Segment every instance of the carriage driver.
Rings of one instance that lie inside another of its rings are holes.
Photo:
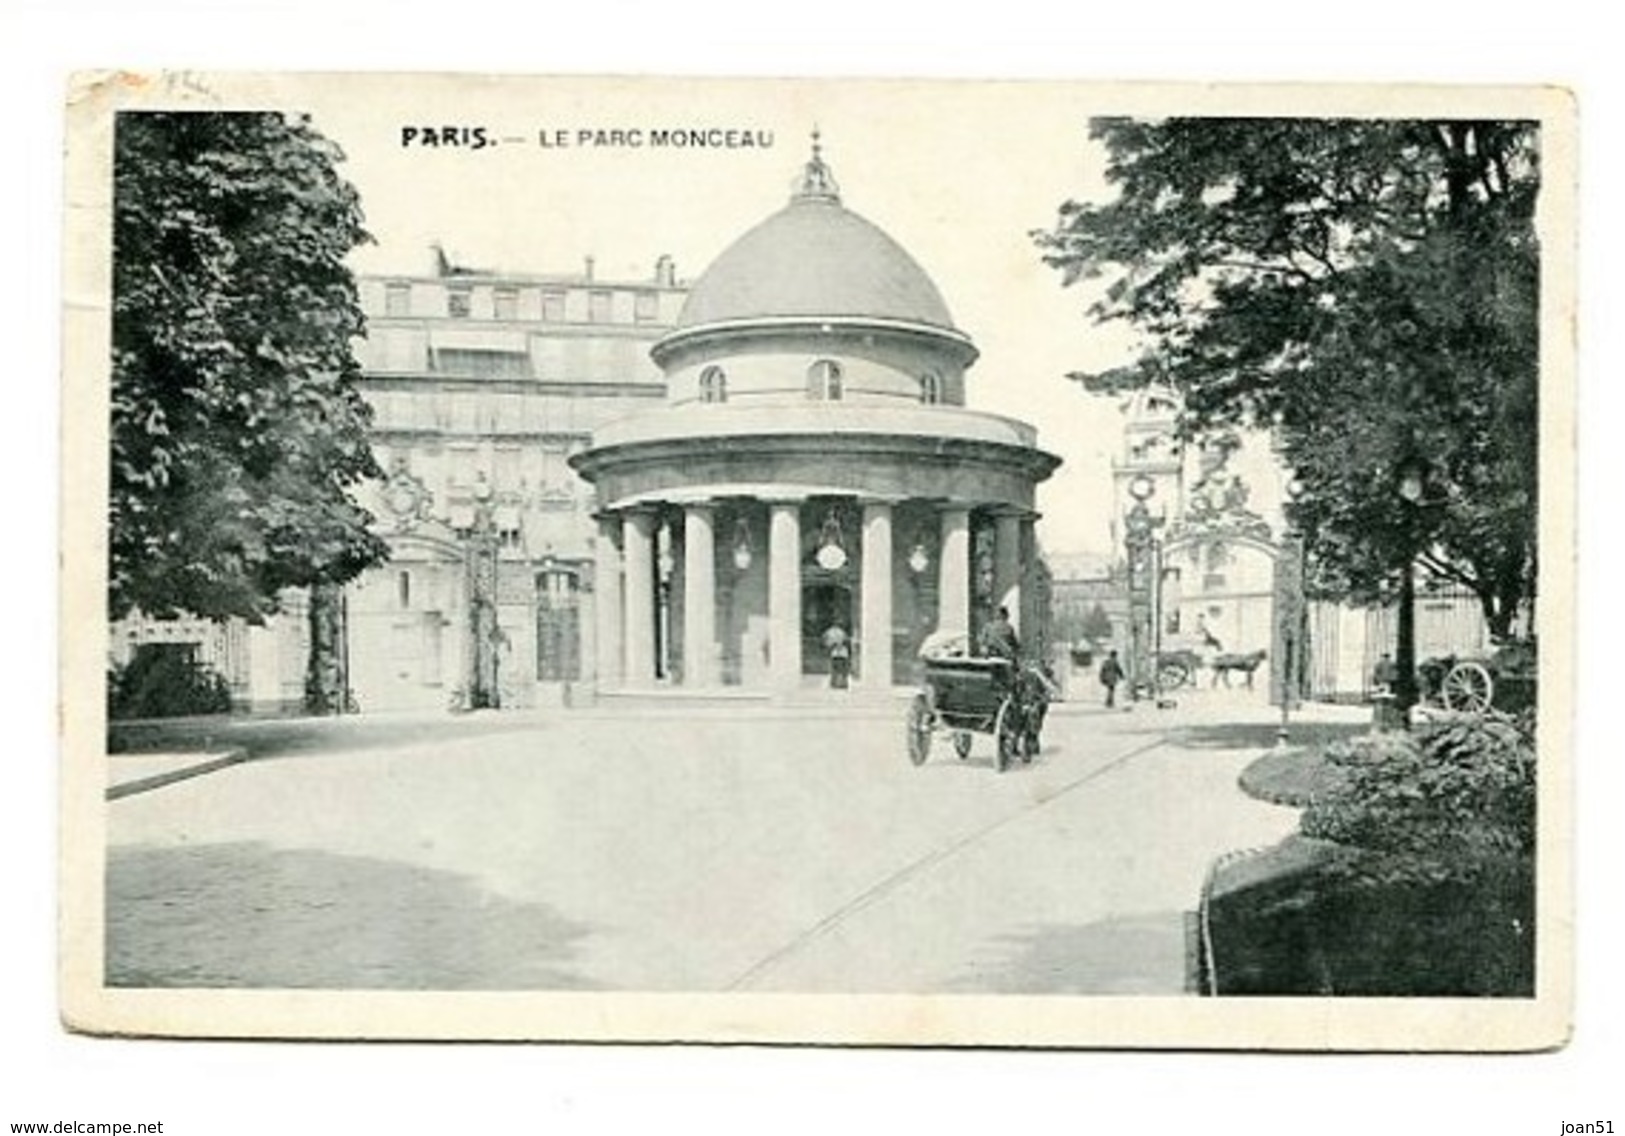
[[[997,657],[1006,659],[1013,663],[1019,660],[1019,643],[1016,632],[1010,620],[1008,609],[1001,605],[994,617],[983,626],[979,638],[978,645],[982,654],[987,657]]]

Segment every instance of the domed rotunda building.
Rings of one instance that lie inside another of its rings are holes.
[[[918,263],[882,230],[845,207],[816,139],[788,205],[736,239],[695,282],[675,326],[650,350],[669,386],[666,405],[603,425],[570,464],[596,488],[600,510],[595,580],[599,685],[604,692],[733,687],[779,695],[829,682],[831,627],[851,641],[853,686],[872,693],[917,681],[919,647],[935,631],[971,633],[1001,605],[1027,637],[1035,630],[1035,487],[1059,466],[1027,423],[965,408],[966,382],[978,349],[955,325],[942,295]]]

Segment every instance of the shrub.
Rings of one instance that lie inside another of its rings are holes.
[[[1294,838],[1216,881],[1207,912],[1214,989],[1222,994],[1404,996],[1530,996],[1534,990],[1535,960],[1534,914],[1535,770],[1532,718],[1491,715],[1423,726],[1414,733],[1380,733],[1337,743],[1324,753],[1335,775],[1319,779],[1300,825],[1305,839]]]
[[[1325,795],[1312,801],[1302,820],[1303,834],[1337,842],[1369,853],[1349,862],[1352,876],[1374,882],[1444,883],[1474,881],[1490,866],[1509,867],[1532,856],[1535,842],[1535,753],[1531,719],[1491,714],[1424,726],[1413,734],[1377,734],[1337,744],[1325,756],[1346,774],[1331,781]]]
[[[142,644],[126,666],[113,668],[108,675],[108,712],[111,719],[187,716],[230,712],[231,698],[229,685],[219,673],[197,659],[193,644],[171,644]]]

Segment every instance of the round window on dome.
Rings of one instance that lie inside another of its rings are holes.
[[[808,398],[815,400],[837,401],[843,399],[844,391],[842,368],[832,360],[818,360],[812,364],[807,373],[808,381]]]
[[[726,382],[726,373],[721,367],[712,365],[705,368],[701,373],[699,381],[700,400],[705,403],[718,403],[725,402],[727,397]]]

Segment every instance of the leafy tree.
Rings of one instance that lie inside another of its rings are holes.
[[[114,262],[110,517],[110,611],[116,619],[135,609],[158,617],[183,612],[214,619],[241,617],[256,622],[276,610],[279,589],[308,586],[320,597],[386,556],[388,547],[367,528],[372,518],[349,495],[359,479],[380,474],[366,438],[371,413],[353,385],[359,369],[350,347],[365,325],[345,256],[366,237],[357,193],[335,170],[343,154],[308,123],[276,113],[129,113],[120,114],[115,129]]]
[[[1054,229],[1034,234],[1046,263],[1062,271],[1064,284],[1105,277],[1091,314],[1099,321],[1124,321],[1142,331],[1148,348],[1136,362],[1107,372],[1073,376],[1094,392],[1165,383],[1184,396],[1183,434],[1229,436],[1238,428],[1271,428],[1304,489],[1293,515],[1307,537],[1320,591],[1366,601],[1408,579],[1414,562],[1477,593],[1492,633],[1504,637],[1535,591],[1538,249],[1533,219],[1539,182],[1536,125],[1524,122],[1237,119],[1102,120],[1090,132],[1105,145],[1115,199],[1106,204],[1064,203]],[[1417,492],[1409,503],[1397,491],[1406,480]]]
[[[1081,638],[1096,644],[1110,640],[1113,634],[1113,625],[1101,602],[1096,601],[1084,616],[1081,629]]]

